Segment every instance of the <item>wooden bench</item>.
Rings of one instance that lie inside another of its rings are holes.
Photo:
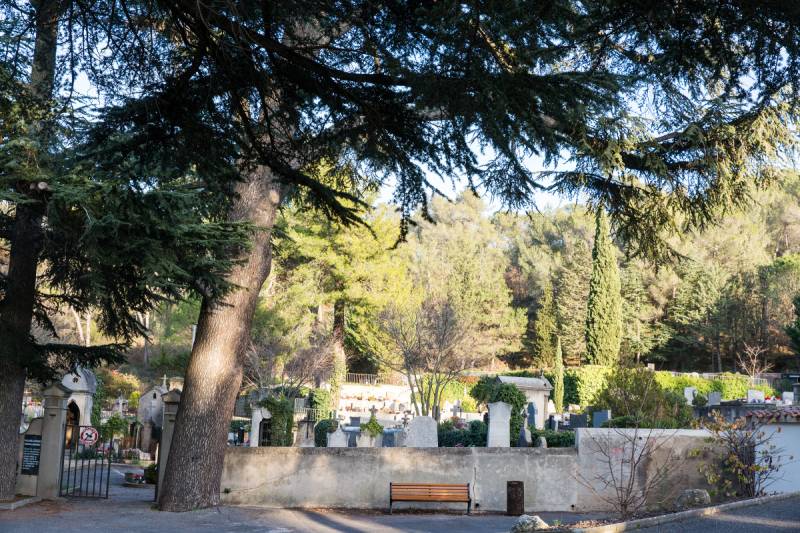
[[[471,508],[471,500],[469,487],[469,483],[463,484],[434,484],[412,483],[390,483],[390,515],[392,512],[392,506],[394,502],[458,502],[467,503],[467,514],[470,514]]]

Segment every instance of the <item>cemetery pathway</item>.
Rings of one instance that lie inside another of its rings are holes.
[[[679,522],[675,522],[637,530],[642,533],[663,533],[679,531],[683,533],[753,533],[796,532],[800,531],[800,497],[727,511],[715,516],[702,517]]]

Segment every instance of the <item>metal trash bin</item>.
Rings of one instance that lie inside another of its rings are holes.
[[[521,481],[507,481],[507,510],[506,514],[510,516],[519,516],[524,514],[524,483]]]

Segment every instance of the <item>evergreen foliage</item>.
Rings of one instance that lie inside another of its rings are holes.
[[[560,270],[556,291],[556,305],[558,324],[558,336],[561,338],[565,361],[568,366],[577,366],[586,361],[586,333],[587,303],[589,291],[589,283],[591,275],[591,256],[588,248],[583,240],[577,240],[568,252],[563,265]]]
[[[592,271],[587,309],[586,328],[587,359],[590,364],[613,365],[618,359],[622,333],[622,303],[620,281],[615,248],[611,240],[608,220],[603,210],[598,208],[596,218],[596,229],[594,247],[592,254]]]
[[[564,405],[564,369],[560,338],[556,338],[555,363],[553,373],[553,400],[556,413],[562,413]]]
[[[557,360],[560,356],[560,340],[558,343],[558,348],[556,348],[556,316],[552,285],[548,279],[542,289],[542,295],[538,304],[539,306],[536,314],[534,331],[533,348],[535,354],[534,365],[542,368],[548,368],[559,364]]]

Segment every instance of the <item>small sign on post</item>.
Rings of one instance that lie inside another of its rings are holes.
[[[99,434],[97,430],[93,427],[85,427],[81,429],[79,441],[82,445],[89,446],[93,445],[99,440]]]
[[[24,475],[38,475],[39,469],[41,450],[41,435],[25,435],[23,443],[23,454],[20,474]]]

